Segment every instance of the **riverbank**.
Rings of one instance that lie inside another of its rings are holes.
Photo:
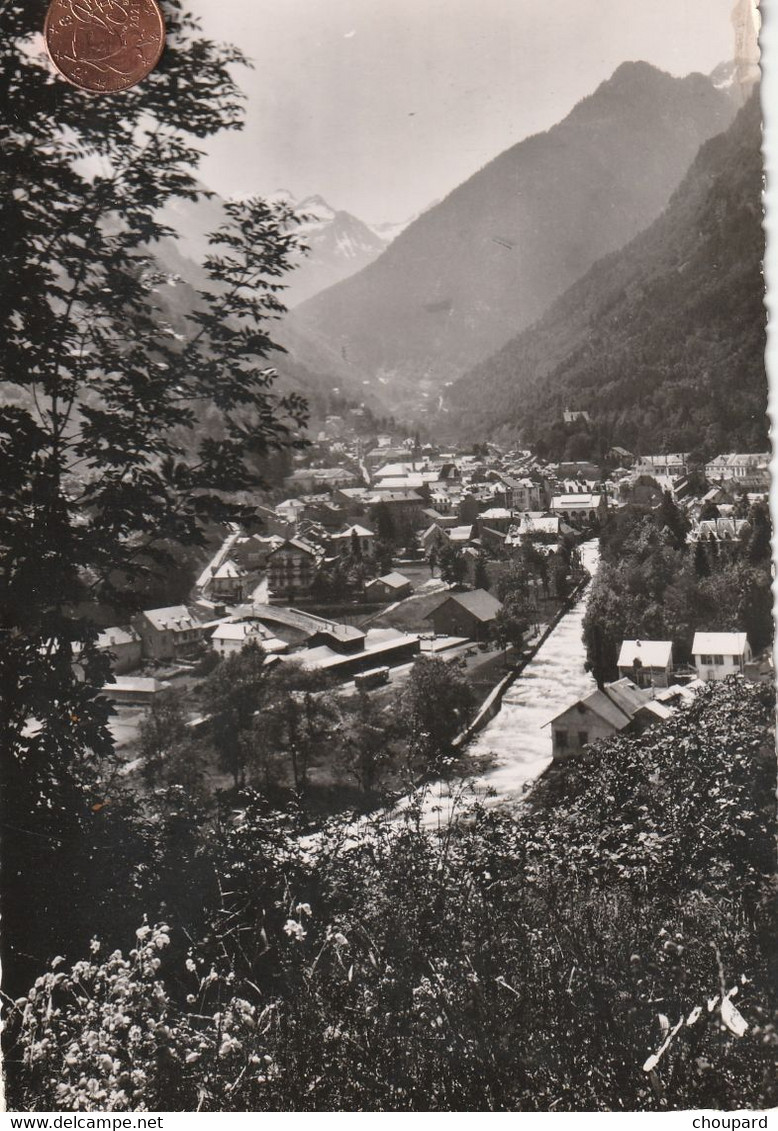
[[[461,748],[483,729],[499,712],[505,695],[508,690],[522,674],[527,666],[535,657],[540,649],[562,619],[579,601],[591,580],[591,575],[587,573],[578,583],[549,623],[534,640],[529,648],[522,655],[520,662],[514,665],[491,691],[481,706],[475,717],[465,730],[454,740],[453,747]]]
[[[552,762],[552,746],[549,722],[559,711],[594,688],[594,680],[584,667],[586,659],[582,636],[587,587],[579,588],[576,601],[544,635],[533,655],[519,672],[511,672],[481,707],[482,720],[478,729],[471,724],[470,737],[460,746],[469,766],[477,769],[470,779],[474,795],[485,804],[494,805],[519,800],[529,782],[535,781]],[[462,794],[462,782],[460,777],[430,785],[425,807],[425,823],[446,822],[457,807]],[[581,546],[584,567],[592,578],[596,574],[599,558],[598,543],[593,540]]]

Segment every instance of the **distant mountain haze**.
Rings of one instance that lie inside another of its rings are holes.
[[[447,392],[448,425],[464,437],[499,435],[522,439],[556,458],[582,458],[599,455],[615,444],[637,452],[701,449],[709,456],[724,450],[763,451],[768,445],[763,259],[761,124],[758,90],[725,132],[704,144],[663,214],[625,248],[601,260],[554,303],[542,319],[471,370]],[[563,408],[588,410],[592,426],[563,426]]]
[[[388,241],[362,221],[345,211],[334,209],[319,195],[292,202],[296,211],[311,218],[300,226],[299,234],[309,248],[308,253],[297,262],[295,269],[285,280],[288,286],[284,296],[285,305],[292,307],[348,277],[369,264],[385,250]]]
[[[299,305],[281,326],[281,341],[306,340],[309,366],[316,369],[316,351],[344,366],[353,382],[380,395],[391,408],[435,409],[442,389],[533,321],[600,257],[623,246],[659,214],[690,165],[701,143],[728,126],[736,109],[729,94],[700,73],[677,79],[644,62],[625,63],[559,124],[508,149],[411,224],[375,261],[357,274]]]
[[[296,230],[308,247],[307,253],[294,259],[294,269],[284,276],[283,302],[290,308],[362,269],[379,256],[403,224],[386,224],[382,233],[345,211],[334,208],[317,194],[298,201],[288,189],[280,189],[268,199],[282,201],[307,218]],[[162,220],[176,231],[176,237],[161,241],[155,252],[159,261],[175,263],[182,269],[188,260],[193,266],[184,276],[193,281],[208,250],[208,235],[225,222],[222,197],[213,193],[196,201],[174,199],[162,211]]]

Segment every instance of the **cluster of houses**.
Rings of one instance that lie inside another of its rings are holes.
[[[168,684],[163,680],[135,674],[142,662],[152,662],[173,674],[179,665],[187,665],[209,648],[223,658],[233,655],[252,643],[258,643],[266,654],[265,663],[272,664],[294,657],[310,669],[325,670],[340,680],[349,679],[362,672],[381,667],[391,667],[412,662],[420,652],[420,636],[391,629],[362,629],[291,608],[250,603],[214,620],[205,618],[203,609],[181,605],[143,611],[127,628],[106,630],[98,639],[98,646],[111,654],[115,680],[104,687],[104,694],[117,702],[143,703]]]
[[[392,662],[418,649],[418,638],[389,641],[367,633],[335,631],[324,640],[320,620],[304,610],[313,603],[317,580],[329,565],[357,558],[368,564],[361,600],[376,607],[410,598],[414,586],[397,559],[437,560],[448,546],[460,549],[472,586],[481,556],[507,558],[528,542],[550,554],[566,536],[594,533],[612,510],[634,501],[659,506],[667,490],[692,520],[689,540],[738,545],[744,529],[743,504],[765,497],[769,484],[769,454],[725,454],[705,465],[706,488],[701,492],[686,453],[636,456],[622,447],[608,452],[608,474],[588,460],[549,463],[524,450],[502,451],[490,443],[446,452],[412,438],[378,435],[367,445],[353,421],[331,415],[312,453],[306,453],[284,483],[289,495],[272,506],[252,499],[259,521],[254,529],[231,528],[195,583],[191,603],[141,612],[130,625],[105,629],[97,644],[112,655],[114,672],[121,678],[148,662],[169,663],[193,657],[208,648],[225,657],[258,640],[269,655],[279,657],[305,650],[307,662],[324,664],[344,673],[370,660],[374,646]],[[491,635],[500,604],[491,593],[475,588],[468,592],[450,592],[427,617],[434,634],[480,641]],[[643,666],[628,661],[623,676],[640,691],[668,689],[658,672],[669,664],[662,642],[643,642]],[[715,678],[734,655],[738,671],[752,660],[735,644],[699,649],[698,678]],[[379,541],[387,542],[387,526],[393,532],[394,562],[375,569]],[[356,652],[343,664],[343,643],[347,635]],[[582,410],[569,410],[579,421],[587,416]],[[580,726],[581,734],[596,728]]]
[[[668,491],[691,520],[690,541],[718,542],[736,546],[743,530],[743,507],[766,495],[769,485],[769,454],[723,454],[705,465],[706,489],[701,492],[687,452],[637,456],[618,446],[608,451],[608,472],[587,460],[549,463],[524,450],[503,452],[493,445],[482,445],[474,452],[440,450],[429,444],[380,434],[370,448],[351,434],[340,416],[330,416],[319,438],[318,456],[300,456],[311,465],[297,467],[285,482],[295,493],[273,506],[256,505],[261,533],[232,532],[198,581],[199,595],[217,602],[244,602],[264,579],[269,602],[298,603],[309,600],[318,578],[327,567],[357,552],[366,562],[373,559],[379,537],[389,528],[404,557],[437,557],[449,545],[462,550],[472,575],[478,555],[509,557],[527,540],[550,550],[566,535],[597,530],[610,511],[632,502],[657,506]],[[380,599],[391,585],[383,576],[368,596]],[[585,410],[567,410],[573,419],[585,419]]]
[[[770,661],[761,662],[754,659],[746,634],[742,632],[696,632],[692,646],[693,667],[674,670],[672,641],[624,640],[618,659],[619,678],[598,688],[571,704],[551,720],[553,757],[558,762],[580,753],[589,743],[623,732],[638,733],[655,723],[669,718],[678,707],[689,702],[704,683],[720,680],[738,674],[755,681],[772,678]]]
[[[550,471],[539,472],[528,453],[515,453],[511,473],[500,470],[504,457],[486,460],[468,455],[443,454],[436,456],[412,457],[369,467],[369,457],[361,463],[370,484],[345,484],[331,476],[321,480],[305,478],[306,485],[329,483],[325,491],[285,499],[274,507],[256,506],[262,532],[230,531],[196,583],[199,596],[216,604],[245,602],[262,582],[266,585],[266,600],[289,604],[309,600],[318,578],[325,568],[356,554],[366,562],[374,560],[381,522],[396,534],[395,541],[407,556],[431,559],[449,545],[463,551],[471,566],[480,553],[507,554],[527,539],[553,547],[563,535],[573,533],[604,519],[608,509],[606,495],[589,490],[582,480],[561,480]],[[394,570],[366,583],[365,600],[399,599],[409,582],[400,579]]]

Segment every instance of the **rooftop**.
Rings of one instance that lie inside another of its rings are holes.
[[[199,622],[194,619],[185,605],[178,605],[150,610],[144,610],[143,615],[158,631],[171,630],[183,630],[198,627]]]
[[[672,661],[672,641],[657,641],[625,640],[622,644],[618,659],[617,665],[620,669],[633,667],[637,659],[643,667],[660,668],[666,668]]]
[[[429,619],[442,607],[449,602],[454,602],[461,606],[482,622],[487,622],[493,620],[502,607],[502,603],[483,588],[470,591],[450,594],[438,605],[426,615],[424,619]]]
[[[712,654],[735,656],[744,655],[747,647],[747,634],[743,632],[696,632],[693,640],[692,651],[693,655]]]
[[[392,588],[399,588],[411,584],[410,580],[399,572],[393,571],[374,579],[366,584],[370,585],[376,582],[380,582]]]

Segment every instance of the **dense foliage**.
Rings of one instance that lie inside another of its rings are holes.
[[[310,670],[290,660],[272,665],[260,646],[253,644],[221,661],[187,700],[183,692],[166,691],[156,697],[140,727],[139,751],[143,781],[152,788],[185,787],[191,796],[205,798],[219,788],[254,789],[279,809],[292,801],[311,815],[335,791],[340,794],[340,809],[350,801],[367,811],[446,765],[453,755],[453,739],[467,726],[475,707],[474,691],[454,666],[434,657],[419,657],[400,688],[390,684],[377,692],[342,693],[325,671]],[[201,713],[196,727],[186,726],[187,711],[196,704]]]
[[[166,4],[167,47],[159,67],[137,88],[97,99],[52,76],[39,44],[46,4],[8,0],[0,14],[0,136],[4,152],[0,214],[4,236],[0,313],[0,455],[3,467],[0,507],[0,796],[3,824],[15,834],[3,839],[4,968],[35,952],[36,919],[46,901],[40,887],[51,851],[79,839],[89,818],[94,763],[111,752],[106,709],[95,697],[110,675],[107,660],[95,650],[97,601],[131,605],[139,599],[138,579],[181,562],[180,547],[203,545],[205,523],[243,513],[222,494],[257,481],[249,459],[295,443],[305,412],[299,396],[277,397],[265,357],[273,345],[267,323],[283,310],[277,292],[297,243],[289,210],[254,200],[230,203],[204,265],[205,280],[182,336],[162,316],[160,293],[168,283],[156,270],[151,248],[169,232],[159,213],[172,199],[197,199],[198,139],[242,125],[241,96],[230,69],[244,61],[240,52],[205,40],[179,0]],[[200,427],[207,408],[219,429]]]
[[[758,1108],[775,1104],[776,1017],[775,764],[771,726],[772,692],[737,679],[706,688],[677,718],[640,736],[599,742],[561,773],[539,783],[517,817],[475,808],[467,819],[437,827],[423,798],[400,819],[330,829],[301,840],[293,817],[268,816],[248,797],[237,818],[187,823],[197,844],[186,889],[195,884],[200,905],[184,897],[155,928],[141,924],[125,949],[105,954],[98,941],[75,965],[59,956],[14,1008],[8,1071],[12,1105],[48,1110],[654,1110],[666,1108]]]
[[[640,453],[698,449],[711,456],[727,450],[764,450],[767,444],[763,259],[761,127],[758,90],[727,131],[706,143],[660,219],[622,250],[600,261],[550,308],[543,318],[461,379],[451,390],[452,406],[464,434],[520,430],[526,443],[548,458],[600,458],[615,444]],[[563,424],[563,408],[588,409],[592,423]]]
[[[773,638],[770,539],[770,517],[766,502],[753,505],[739,543],[702,542],[686,544],[687,520],[667,496],[658,510],[629,506],[611,516],[601,535],[602,559],[588,600],[584,623],[584,638],[592,671],[599,680],[616,678],[618,653],[623,639],[672,640],[675,664],[689,661],[695,631],[745,631],[755,653],[767,646]]]

